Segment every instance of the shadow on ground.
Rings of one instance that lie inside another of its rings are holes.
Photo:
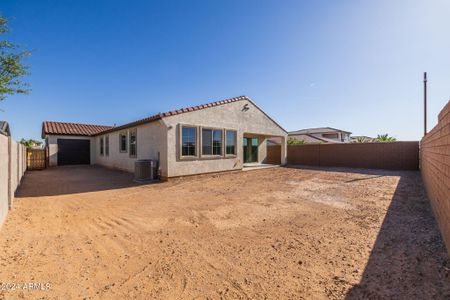
[[[133,181],[133,174],[126,172],[108,169],[100,166],[87,165],[85,166],[69,166],[49,168],[41,171],[28,171],[23,178],[20,186],[16,194],[16,198],[29,197],[52,196],[68,194],[82,193],[109,190],[126,188],[140,185]]]
[[[355,169],[332,167],[294,166],[287,166],[291,168],[336,172],[353,172],[364,176],[344,182],[349,183],[356,181],[373,179],[385,176],[399,176],[399,181],[393,197],[385,215],[360,282],[351,288],[346,296],[347,300],[360,299],[450,299],[450,264],[442,237],[435,219],[420,176],[419,171],[402,171]]]
[[[424,190],[420,175],[416,172],[411,171],[405,173],[401,176],[393,198],[385,216],[360,282],[352,288],[347,295],[345,299],[428,299],[432,298],[439,299],[450,299],[450,274],[449,269],[450,265],[444,243],[433,215],[431,207]]]

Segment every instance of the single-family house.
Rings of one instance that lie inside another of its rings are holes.
[[[241,169],[247,165],[264,164],[267,157],[267,138],[278,137],[281,141],[281,165],[286,163],[286,152],[287,132],[251,100],[245,96],[238,97],[158,114],[120,126],[107,126],[45,121],[42,125],[42,135],[49,150],[49,166],[80,164],[96,164],[133,172],[135,160],[150,159],[158,162],[160,175],[164,178]]]
[[[320,127],[318,128],[311,128],[294,131],[288,133],[288,137],[294,139],[303,140],[307,143],[340,143],[349,142],[350,138],[351,132],[329,127]]]

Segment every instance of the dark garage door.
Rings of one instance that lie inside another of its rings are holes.
[[[57,157],[58,165],[69,165],[86,164],[90,164],[90,140],[65,139],[57,139],[58,148],[58,152]]]

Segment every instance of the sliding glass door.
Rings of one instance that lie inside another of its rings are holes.
[[[258,145],[259,143],[258,138],[248,138],[244,137],[243,140],[244,163],[251,163],[258,162]]]

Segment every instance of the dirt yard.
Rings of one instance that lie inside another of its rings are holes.
[[[152,185],[132,185],[130,175],[97,167],[65,167],[27,173],[10,214],[0,231],[0,280],[2,287],[0,298],[84,299],[295,299],[308,298],[355,299],[368,298],[441,299],[450,297],[450,265],[423,189],[419,173],[333,169],[323,170],[283,168],[190,177]],[[47,290],[13,289],[8,283],[48,283]]]

